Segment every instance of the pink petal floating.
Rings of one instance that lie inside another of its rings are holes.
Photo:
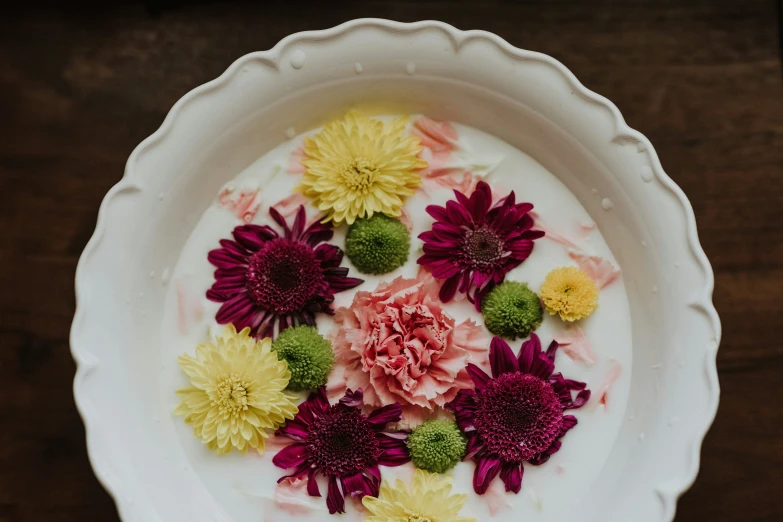
[[[596,227],[595,223],[588,221],[580,221],[579,226],[580,231],[579,234],[581,239],[586,241],[595,229]]]
[[[608,408],[609,393],[614,383],[619,377],[621,373],[621,365],[616,360],[612,359],[609,363],[609,367],[602,383],[593,394],[587,406],[592,409],[596,407],[600,404]]]
[[[548,226],[546,224],[538,213],[535,210],[528,212],[535,221],[535,226],[536,228],[545,232],[545,238],[556,242],[567,247],[574,249],[581,250],[581,248],[573,238],[556,232]]]
[[[338,400],[344,396],[347,390],[346,373],[347,366],[345,362],[337,358],[334,363],[333,370],[329,373],[327,382],[325,386],[328,399],[333,402]],[[335,329],[330,332],[330,339],[333,343],[338,330]]]
[[[491,516],[494,516],[501,511],[503,511],[512,507],[508,499],[508,495],[504,489],[502,480],[493,480],[490,485],[487,491],[483,496],[484,500],[487,502]]]
[[[178,329],[181,335],[186,335],[188,331],[188,321],[187,306],[188,300],[184,283],[181,279],[177,284],[177,303],[178,307],[177,311]]]
[[[409,232],[411,232],[413,228],[413,222],[411,217],[405,207],[401,207],[401,214],[398,219],[405,225]]]
[[[288,174],[296,175],[305,173],[305,167],[301,162],[306,156],[304,150],[305,149],[301,146],[293,150],[290,155],[288,160],[287,169]]]
[[[597,357],[590,343],[585,334],[584,330],[580,327],[576,326],[568,329],[564,334],[556,339],[564,353],[573,360],[579,362],[583,363],[588,366],[592,366],[596,363]]]
[[[459,148],[457,141],[458,134],[454,128],[449,122],[443,121],[437,121],[425,116],[421,116],[413,121],[411,133],[416,136],[421,140],[423,146],[428,148],[434,152],[452,151]]]
[[[224,187],[218,195],[218,207],[225,209],[232,213],[239,219],[246,223],[250,223],[257,212],[260,206],[262,199],[259,188],[245,188],[238,191],[230,187]]]
[[[589,255],[580,249],[569,249],[568,254],[590,278],[594,280],[598,287],[602,289],[618,279],[620,271],[613,266],[611,262],[599,256]]]
[[[305,516],[310,514],[314,511],[321,510],[320,506],[316,506],[309,498],[305,491],[307,480],[306,478],[285,478],[275,487],[274,498],[275,504],[281,509],[293,516]]]
[[[180,279],[177,283],[176,294],[177,292],[177,320],[178,330],[182,335],[186,335],[189,330],[189,326],[198,322],[203,318],[204,310],[204,304],[202,300],[189,292],[184,281]]]
[[[301,205],[307,204],[308,200],[304,195],[298,192],[293,192],[293,193],[273,205],[273,206],[284,218],[288,219],[295,215]]]

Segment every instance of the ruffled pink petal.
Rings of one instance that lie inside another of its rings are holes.
[[[250,223],[256,214],[262,201],[261,193],[259,188],[245,188],[238,190],[228,187],[224,187],[218,195],[218,207],[227,210],[246,223]]]
[[[411,232],[413,228],[413,222],[411,217],[405,207],[401,207],[401,215],[397,218],[405,225],[409,232]]]
[[[274,501],[278,508],[290,515],[296,517],[306,518],[314,512],[319,509],[314,505],[303,495],[305,487],[310,488],[310,482],[315,483],[315,480],[299,478],[287,478],[277,484],[274,494]],[[311,496],[320,496],[320,494],[316,494]]]
[[[597,388],[590,401],[589,407],[594,408],[600,404],[601,404],[608,408],[609,396],[613,385],[620,376],[622,367],[616,360],[613,359],[609,361],[609,367],[600,386]]]
[[[535,226],[540,230],[544,231],[546,238],[569,248],[580,250],[581,248],[574,238],[558,232],[549,227],[537,212],[531,210],[530,215],[535,221]]]
[[[600,290],[618,279],[620,275],[620,271],[613,266],[611,262],[599,256],[592,256],[579,249],[569,249],[568,254],[589,277],[594,280]]]
[[[584,331],[581,327],[576,326],[568,329],[562,335],[557,338],[559,345],[569,358],[573,360],[584,364],[587,366],[593,366],[597,360],[597,356],[594,351],[591,344]]]
[[[411,133],[419,138],[423,146],[428,148],[434,152],[450,152],[458,148],[457,140],[458,136],[456,129],[447,121],[437,121],[424,116],[415,119],[412,124]]]
[[[308,201],[304,195],[298,192],[294,192],[276,203],[273,206],[280,214],[287,219],[295,215],[300,207],[306,205]]]
[[[504,488],[503,483],[495,481],[490,483],[490,485],[484,497],[484,498],[487,503],[491,516],[495,516],[502,511],[511,509],[512,505],[509,501],[509,496]]]
[[[290,174],[302,174],[305,172],[305,168],[301,161],[306,157],[304,150],[305,149],[301,146],[293,150],[289,157],[287,167],[287,172]]]

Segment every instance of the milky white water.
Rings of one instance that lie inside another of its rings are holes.
[[[479,521],[564,520],[576,507],[598,476],[619,431],[628,396],[632,353],[630,313],[622,278],[601,290],[598,310],[581,324],[597,355],[597,363],[591,367],[571,360],[562,350],[557,353],[556,368],[568,378],[584,381],[595,392],[611,369],[619,364],[620,376],[612,387],[607,406],[599,404],[568,412],[577,416],[579,424],[562,439],[563,448],[541,467],[525,465],[522,491],[518,495],[502,493],[502,482],[496,478],[490,493],[481,498],[472,492],[473,462],[461,462],[453,471],[455,492],[470,495],[461,515],[476,517]],[[231,237],[232,228],[242,223],[234,214],[213,204],[203,215],[184,246],[177,265],[171,269],[161,329],[162,373],[161,389],[171,391],[163,399],[173,410],[177,403],[174,391],[188,383],[175,362],[178,355],[191,352],[217,326],[213,317],[220,305],[206,300],[204,294],[212,284],[214,267],[207,261],[207,251],[218,247],[218,240]],[[220,457],[209,451],[179,417],[171,417],[191,465],[221,507],[233,520],[276,522],[298,518],[311,521],[360,521],[364,516],[353,502],[346,500],[346,515],[328,515],[324,498],[301,498],[314,509],[296,518],[277,507],[273,499],[276,481],[284,472],[272,465],[273,446],[264,456],[234,453]],[[589,215],[564,185],[528,155],[479,130],[455,124],[464,153],[460,160],[475,172],[489,172],[486,179],[493,186],[516,191],[517,201],[530,201],[548,228],[568,235],[593,223]],[[236,187],[261,187],[262,204],[252,222],[273,225],[267,209],[291,193],[300,177],[287,172],[289,156],[302,142],[302,134],[272,150],[239,174],[232,184]],[[415,277],[422,243],[416,236],[430,228],[432,220],[424,211],[427,204],[443,204],[454,196],[449,189],[441,188],[421,192],[407,200],[406,208],[413,221],[412,251],[406,266],[381,278],[359,274],[346,258],[342,264],[351,268],[350,275],[365,278],[364,284],[354,290],[336,294],[335,307],[350,305],[355,290],[373,290],[380,281],[400,276]],[[552,268],[574,264],[563,245],[545,238],[538,240],[530,257],[506,277],[527,283],[536,291]],[[579,236],[582,249],[616,263],[598,229]],[[560,319],[547,315],[537,332],[545,346],[566,327]],[[482,319],[468,302],[445,305],[458,322],[470,316],[481,325]],[[413,469],[411,464],[397,468],[381,468],[384,479],[401,477],[407,481]],[[335,325],[328,315],[317,317],[319,330],[326,335]],[[332,243],[344,248],[345,224],[337,229]],[[516,353],[522,341],[510,342]],[[500,508],[492,516],[489,502]]]

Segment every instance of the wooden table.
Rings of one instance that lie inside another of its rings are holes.
[[[616,102],[631,126],[650,137],[668,174],[685,190],[695,209],[702,243],[716,271],[715,301],[725,328],[719,358],[722,398],[717,421],[705,440],[701,473],[693,489],[680,502],[677,521],[783,520],[783,306],[783,93],[776,9],[772,1],[681,2],[666,0],[607,2],[591,6],[575,1],[512,3],[499,2],[387,1],[275,2],[271,5],[178,2],[176,7],[156,11],[134,4],[71,12],[37,9],[1,14],[0,24],[0,376],[0,522],[117,521],[113,503],[94,478],[86,456],[83,427],[72,400],[73,365],[67,338],[74,308],[73,277],[77,260],[94,227],[98,206],[105,192],[121,178],[125,161],[134,147],[158,127],[174,102],[191,89],[219,75],[235,59],[248,52],[266,49],[291,32],[329,27],[354,17],[373,16],[403,20],[440,19],[463,29],[484,29],[497,33],[519,47],[541,51],[562,61],[590,88]]]

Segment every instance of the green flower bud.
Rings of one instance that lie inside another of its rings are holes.
[[[303,325],[284,329],[272,343],[272,350],[277,352],[278,359],[286,361],[291,373],[288,389],[295,391],[309,390],[318,388],[326,384],[328,375],[334,365],[334,355],[329,341],[319,334],[315,327]]]
[[[513,281],[505,281],[491,290],[489,294],[483,299],[481,307],[487,329],[493,334],[510,339],[520,337],[524,338],[540,326],[543,318],[543,312],[538,295],[528,288],[527,284]]]
[[[376,212],[371,218],[355,221],[349,228],[346,239],[346,255],[361,273],[378,275],[388,273],[400,267],[407,261],[410,247],[410,234],[405,225],[398,220]]]
[[[435,473],[443,473],[452,468],[463,458],[466,448],[466,439],[455,422],[447,420],[428,420],[414,429],[407,439],[407,443],[413,464],[423,470]]]

